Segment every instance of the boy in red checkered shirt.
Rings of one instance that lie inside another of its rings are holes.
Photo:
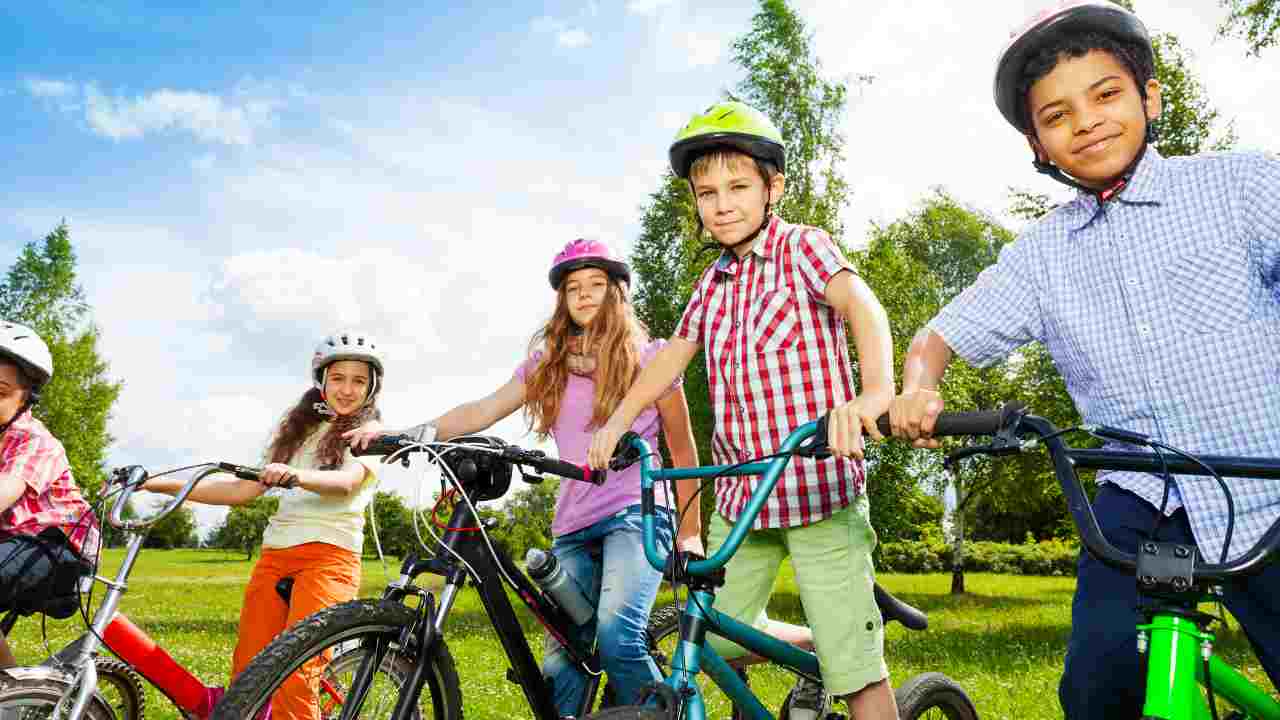
[[[870,556],[876,542],[864,488],[862,429],[879,439],[875,423],[893,399],[892,346],[887,316],[877,299],[822,229],[789,224],[769,212],[784,191],[785,150],[780,132],[763,114],[737,101],[714,105],[683,128],[670,150],[672,170],[691,184],[700,223],[724,250],[699,280],[672,340],[643,371],[613,416],[595,435],[589,461],[593,467],[606,467],[619,439],[639,411],[654,401],[687,367],[700,347],[705,353],[715,423],[713,453],[716,464],[734,464],[774,453],[789,432],[830,412],[829,445],[835,457],[823,461],[796,459],[789,464],[741,547],[726,567],[726,583],[715,600],[720,611],[798,644],[807,645],[808,630],[768,620],[764,610],[782,560],[790,555],[826,688],[801,681],[793,695],[791,718],[825,718],[827,694],[845,698],[853,715],[861,719],[897,717],[883,654],[883,625],[873,594],[874,574]],[[718,478],[715,509],[709,529],[709,548],[718,548],[751,496],[755,478]],[[858,353],[863,393],[855,392],[845,325],[851,326]],[[715,638],[716,651],[731,658],[745,651]]]
[[[0,612],[16,609],[24,613],[43,611],[62,618],[74,611],[78,576],[87,569],[81,558],[95,555],[99,542],[98,524],[72,477],[64,447],[30,411],[53,371],[51,354],[43,341],[28,327],[0,320]],[[0,668],[14,666],[15,660],[4,638],[0,635]]]

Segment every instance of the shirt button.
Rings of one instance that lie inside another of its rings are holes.
[[[1145,324],[1141,324],[1137,327],[1139,334],[1145,336],[1151,334],[1151,329],[1149,325]]]
[[[1135,286],[1139,285],[1139,279],[1135,277],[1128,277],[1127,280],[1127,284],[1131,286]]]

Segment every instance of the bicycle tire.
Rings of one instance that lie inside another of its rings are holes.
[[[145,716],[146,696],[142,678],[126,662],[104,657],[95,657],[95,663],[98,679],[98,693],[110,708],[117,720],[142,720]],[[105,689],[104,685],[109,686],[110,690]]]
[[[67,681],[50,678],[17,678],[0,674],[0,715],[7,720],[45,720],[53,718],[53,711],[68,688]],[[91,697],[82,720],[120,720],[96,693]]]
[[[948,720],[977,720],[978,716],[977,710],[971,700],[960,685],[944,674],[936,672],[930,672],[912,677],[895,691],[895,698],[901,720],[931,720],[935,718],[944,718]]]
[[[335,669],[334,662],[349,662],[364,638],[375,638],[390,642],[390,651],[379,667],[373,686],[360,709],[360,718],[373,720],[383,715],[366,712],[371,701],[388,714],[395,704],[406,673],[413,669],[416,659],[399,647],[400,633],[416,621],[416,611],[399,603],[387,603],[371,600],[358,600],[329,607],[308,617],[279,636],[253,659],[243,672],[235,679],[214,711],[211,720],[242,720],[253,717],[269,700],[282,683],[304,664],[330,650],[334,650],[321,680],[332,678],[349,667],[340,665]],[[429,668],[419,700],[417,720],[461,720],[463,713],[459,683],[454,662],[443,639],[438,637],[428,658]],[[335,708],[321,708],[327,713]]]

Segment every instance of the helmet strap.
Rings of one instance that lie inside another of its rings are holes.
[[[0,425],[0,437],[2,437],[13,424],[35,405],[35,401],[30,390],[28,396],[21,407],[18,410],[9,420]]]

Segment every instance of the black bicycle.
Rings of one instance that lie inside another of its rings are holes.
[[[334,720],[373,718],[456,720],[463,716],[460,682],[446,642],[446,625],[459,592],[471,581],[510,664],[505,679],[520,686],[537,720],[558,720],[550,688],[532,652],[506,592],[510,588],[550,636],[560,643],[591,681],[579,717],[591,711],[599,694],[602,708],[611,704],[612,688],[600,692],[601,664],[595,649],[575,640],[574,623],[562,608],[515,565],[505,548],[488,535],[495,525],[482,521],[476,503],[503,497],[517,472],[524,482],[542,483],[541,472],[576,481],[602,484],[606,475],[483,435],[421,445],[404,436],[382,436],[361,453],[386,456],[383,461],[407,460],[407,453],[426,452],[450,485],[441,499],[455,503],[430,556],[409,555],[403,561],[399,577],[386,587],[381,600],[358,600],[329,607],[295,625],[260,652],[232,684],[212,715],[213,720],[241,720],[257,716],[288,677],[301,670],[317,683],[322,677],[339,684],[343,694],[340,702],[327,703],[318,695],[322,717]],[[653,659],[665,670],[667,661],[658,648],[661,641],[678,633],[678,609],[667,605],[651,613],[648,630]],[[438,575],[445,580],[438,596],[414,584],[421,574]],[[333,669],[332,657],[346,658],[346,667]]]

